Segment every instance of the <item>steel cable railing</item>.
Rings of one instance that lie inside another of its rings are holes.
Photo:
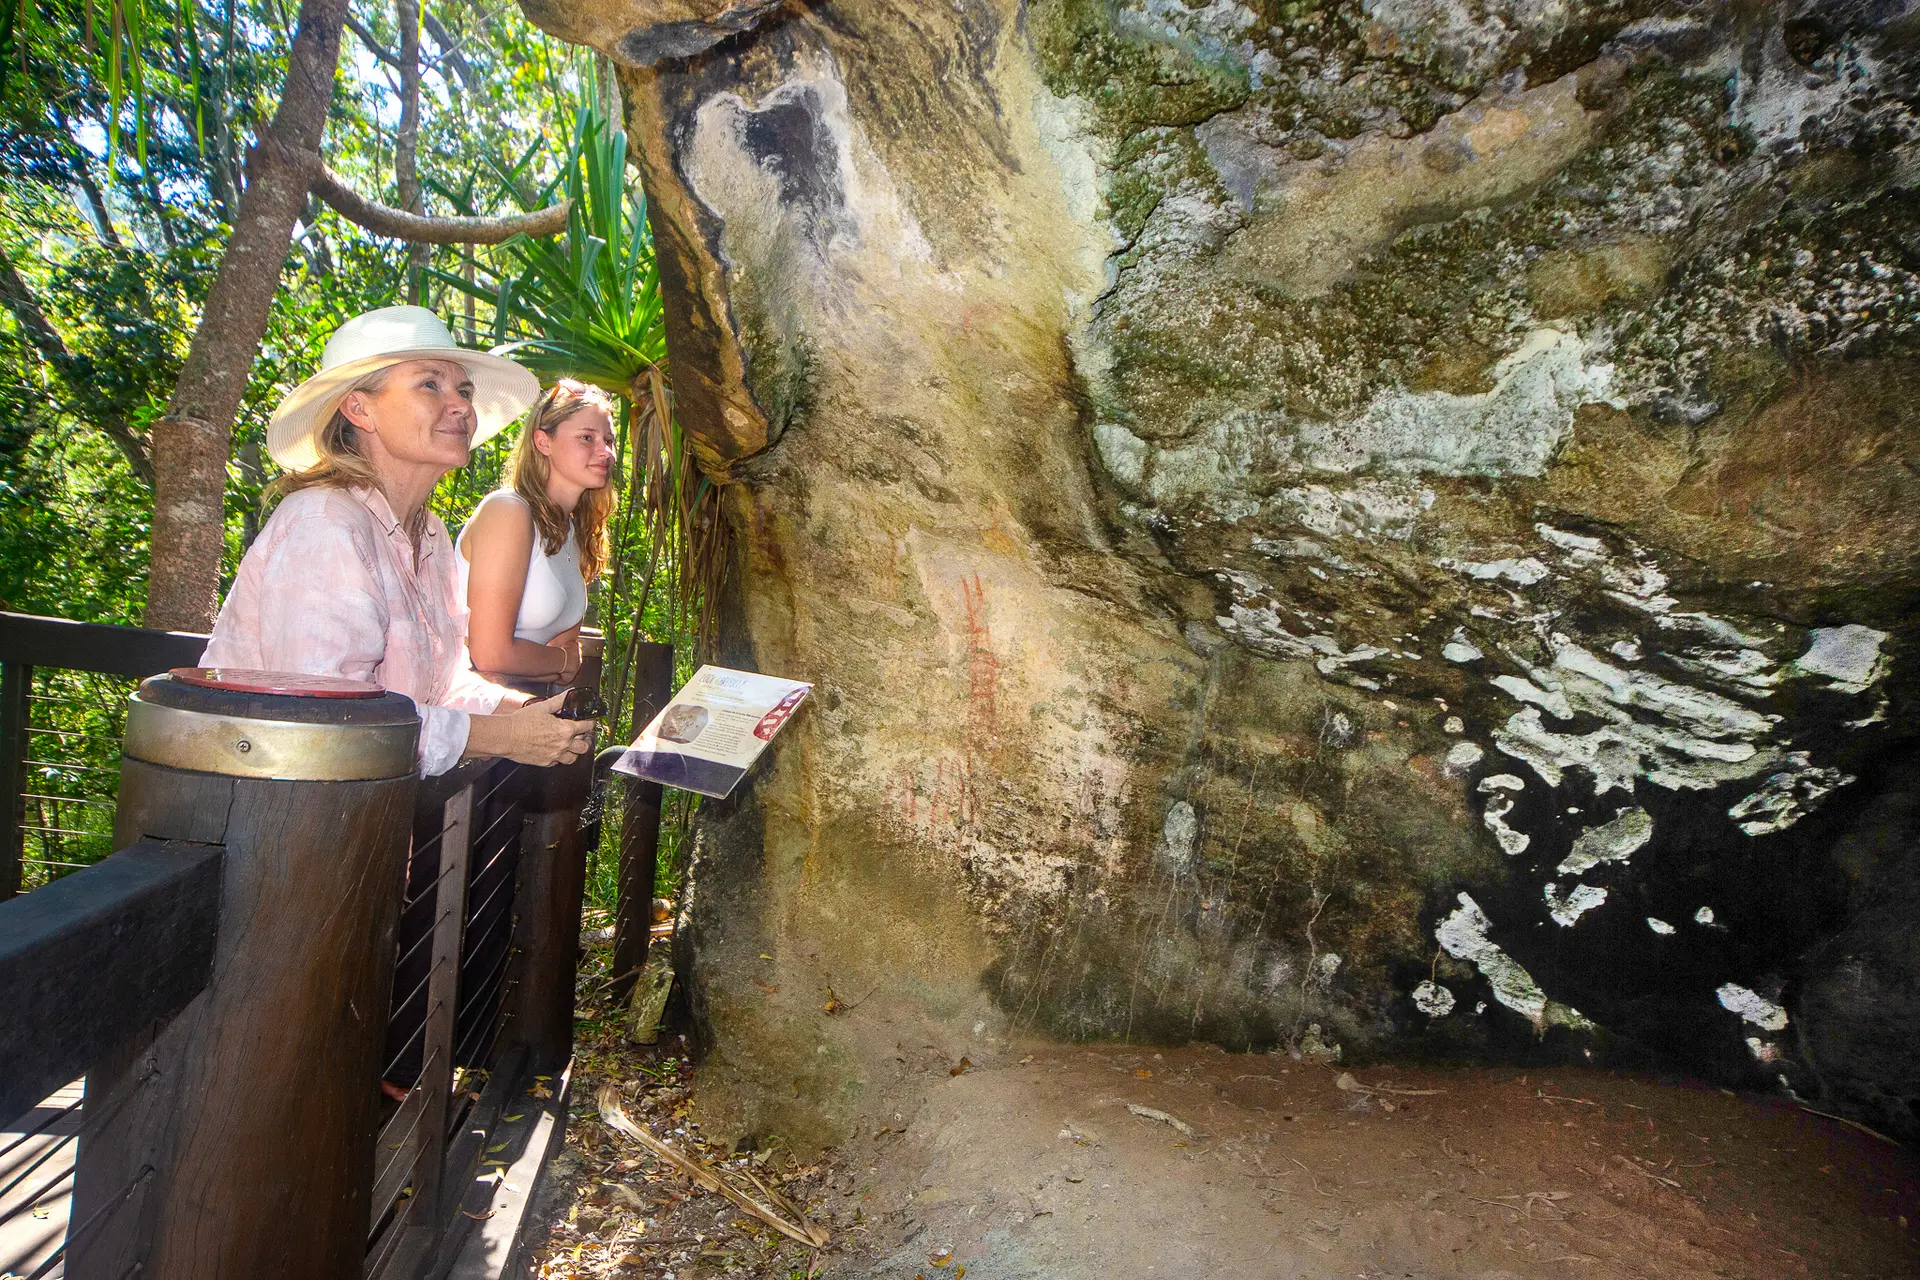
[[[126,699],[136,682],[133,678],[96,672],[35,667],[27,699],[21,784],[15,804],[20,842],[21,891],[30,890],[102,859],[112,852],[112,826],[118,779],[118,753],[124,728]]]

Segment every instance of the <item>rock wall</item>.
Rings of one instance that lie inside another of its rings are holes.
[[[880,1116],[917,1073],[991,1060],[1023,1033],[1343,1055],[1669,1063],[1728,1084],[1784,1090],[1912,1134],[1920,1076],[1920,766],[1913,709],[1920,514],[1919,7],[1910,0],[1709,3],[1680,0],[820,0],[522,0],[533,19],[616,60],[663,263],[678,402],[740,538],[723,658],[818,682],[818,695],[744,795],[704,813],[684,943],[686,984],[708,1044],[709,1124],[819,1143]]]

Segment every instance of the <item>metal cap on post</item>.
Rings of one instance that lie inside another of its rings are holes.
[[[278,673],[208,669],[179,669],[143,682],[130,701],[123,747],[125,757],[147,763],[238,778],[323,781],[358,781],[406,776],[415,769],[419,720],[411,699],[362,682]]]
[[[383,1041],[394,970],[393,946],[415,797],[418,717],[412,700],[364,683],[264,672],[184,669],[143,682],[130,705],[114,834],[118,845],[144,838],[222,845],[221,922],[209,986],[178,1018],[91,1071],[76,1178],[73,1221],[91,1224],[69,1242],[69,1275],[90,1276],[314,1278],[358,1274],[366,1246]]]

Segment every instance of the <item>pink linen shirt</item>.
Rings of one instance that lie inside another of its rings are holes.
[[[245,555],[216,622],[201,664],[333,676],[375,683],[413,699],[422,718],[419,754],[422,775],[440,774],[456,766],[467,744],[470,713],[492,713],[510,691],[486,681],[469,669],[463,652],[468,613],[457,592],[453,547],[443,523],[429,512],[416,563],[413,543],[379,490],[317,486],[294,492],[278,506]]]

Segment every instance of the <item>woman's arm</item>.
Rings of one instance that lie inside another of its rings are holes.
[[[567,655],[562,649],[517,638],[513,633],[524,593],[536,533],[531,511],[521,502],[497,501],[483,504],[464,533],[462,550],[469,562],[467,607],[469,612],[468,650],[476,671],[556,679],[566,669]]]

